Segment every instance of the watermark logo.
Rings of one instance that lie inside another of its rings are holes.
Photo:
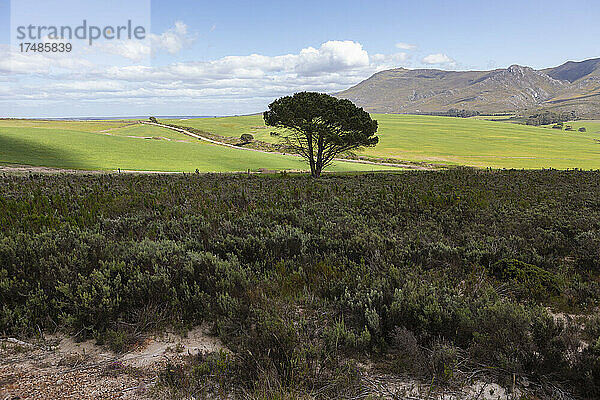
[[[71,40],[76,39],[83,40],[87,40],[90,46],[97,40],[101,39],[110,40],[134,39],[141,40],[146,39],[146,28],[141,25],[134,26],[132,20],[128,20],[126,25],[105,26],[101,27],[96,25],[88,24],[88,21],[84,19],[81,25],[74,27],[68,25],[56,26],[52,25],[48,26],[32,25],[25,26],[21,25],[16,27],[16,36],[17,40],[27,40],[32,41],[48,39],[53,40]]]
[[[150,52],[144,48],[149,46],[147,39],[150,34],[150,0],[105,0],[101,2],[88,0],[55,0],[51,2],[41,2],[37,0],[11,0],[11,43],[12,53],[16,52],[24,56],[30,55],[34,56],[59,57],[61,53],[70,53],[68,57],[77,57],[80,61],[84,59],[94,63],[122,65],[124,63],[116,57],[128,51],[135,53],[135,64],[150,64]],[[23,59],[19,58],[19,63],[23,64]]]

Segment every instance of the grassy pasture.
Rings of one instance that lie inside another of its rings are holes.
[[[169,140],[178,141],[193,142],[196,140],[184,134],[172,130],[150,125],[134,124],[109,130],[105,133],[110,135],[123,137],[146,138],[152,138],[155,140]]]
[[[217,172],[265,169],[307,169],[298,158],[232,149],[200,142],[185,135],[163,128],[132,123],[128,121],[56,121],[0,120],[0,162],[41,166],[87,169],[124,169],[166,171],[190,171]],[[374,114],[379,123],[379,143],[376,147],[363,150],[359,153],[366,156],[430,162],[438,164],[502,168],[572,168],[595,169],[600,167],[600,121],[577,121],[568,123],[575,131],[560,131],[543,127],[535,127],[474,119],[426,116]],[[164,120],[164,122],[201,129],[221,136],[238,137],[244,133],[249,133],[259,140],[272,143],[279,141],[269,133],[280,130],[265,126],[261,115],[232,117]],[[338,171],[377,170],[390,168],[338,162],[331,170]],[[587,133],[576,132],[581,125],[587,128]]]
[[[42,121],[39,126],[33,121],[0,121],[0,164],[23,164],[37,166],[94,170],[113,170],[119,168],[126,170],[159,171],[193,171],[198,168],[201,172],[227,172],[264,169],[279,170],[306,170],[306,165],[297,157],[263,153],[229,148],[196,140],[164,128],[138,125],[129,126],[116,122],[50,122]],[[331,171],[361,171],[390,170],[390,167],[362,164],[339,162],[332,166]],[[130,136],[153,137],[166,137],[177,140],[159,140],[128,137]]]
[[[265,126],[262,114],[255,115],[226,117],[209,118],[177,119],[161,120],[160,122],[190,127],[202,130],[222,136],[233,137],[239,137],[243,134],[252,134],[255,139],[271,143],[277,142],[279,138],[269,135],[272,131],[281,132],[284,130]]]
[[[380,142],[377,147],[363,151],[366,155],[391,157],[412,160],[422,160],[454,164],[463,164],[482,167],[509,168],[591,168],[600,168],[600,144],[594,141],[593,134],[585,135],[575,132],[558,132],[543,128],[520,125],[459,118],[424,116],[394,115],[374,115],[380,124]]]
[[[497,116],[491,115],[480,115],[476,116],[470,117],[472,119],[490,121],[509,121],[516,116],[512,115],[501,115]]]
[[[115,120],[95,121],[72,121],[50,120],[36,120],[14,119],[5,119],[0,121],[0,128],[16,127],[38,129],[44,128],[86,132],[103,132],[121,128],[131,125],[134,121],[119,121]]]
[[[574,168],[593,169],[600,168],[600,143],[594,139],[600,139],[600,121],[579,121],[573,123],[574,129],[584,125],[589,131],[584,134],[577,132],[559,132],[541,127],[535,127],[474,119],[428,116],[374,114],[373,117],[379,121],[379,132],[380,142],[376,147],[363,150],[359,154],[375,157],[388,157],[413,161],[425,161],[449,165],[466,165],[482,167],[507,168],[555,168],[559,169]],[[189,120],[171,120],[166,122],[202,129],[219,135],[237,137],[244,133],[251,133],[257,139],[269,142],[277,142],[277,137],[269,136],[273,128],[257,129],[263,124],[261,115],[251,116],[193,119]]]

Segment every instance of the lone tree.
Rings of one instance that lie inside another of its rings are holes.
[[[156,117],[151,116],[150,118],[149,116],[149,121],[152,123],[158,123],[157,119],[156,118]]]
[[[357,148],[374,146],[379,142],[375,134],[378,128],[377,121],[371,119],[368,113],[348,100],[342,100],[326,94],[311,92],[302,92],[275,100],[264,114],[265,123],[269,126],[287,128],[280,136],[292,150],[299,154],[309,162],[312,177],[319,177],[323,169],[329,165],[337,155]]]

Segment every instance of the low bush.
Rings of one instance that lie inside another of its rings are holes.
[[[528,298],[538,300],[548,299],[550,295],[555,295],[559,293],[559,281],[557,277],[549,272],[539,267],[517,260],[512,260],[504,259],[499,261],[491,266],[491,273],[498,279],[504,282],[509,282],[518,293],[521,298]]]

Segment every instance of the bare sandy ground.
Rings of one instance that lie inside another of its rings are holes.
[[[168,361],[176,362],[184,356],[226,350],[219,340],[209,335],[206,327],[197,327],[182,337],[171,332],[150,336],[139,346],[126,354],[117,354],[97,345],[92,341],[77,343],[71,338],[63,335],[50,336],[41,341],[27,343],[12,339],[2,339],[0,343],[0,400],[43,399],[148,399],[158,373]]]

